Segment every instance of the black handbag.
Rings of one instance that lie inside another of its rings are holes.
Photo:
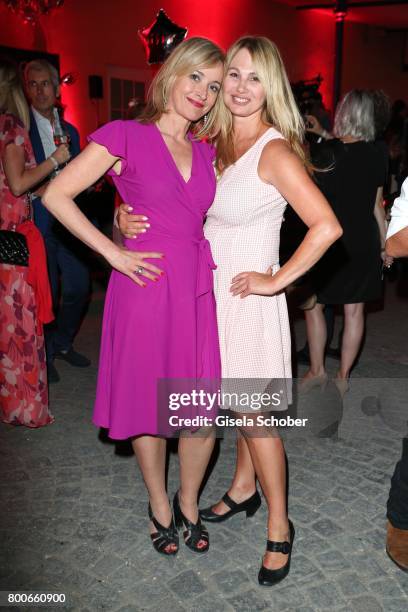
[[[25,235],[21,234],[20,232],[7,230],[0,230],[0,263],[5,264],[23,266],[28,266],[29,254]]]
[[[16,265],[27,267],[29,262],[29,249],[28,251],[26,236],[19,232],[8,230],[0,230],[0,264]],[[27,193],[27,220],[31,219],[31,194]]]

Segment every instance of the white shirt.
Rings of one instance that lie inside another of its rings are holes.
[[[408,226],[408,176],[402,185],[400,197],[396,198],[392,207],[391,214],[391,220],[388,229],[387,235],[387,239]]]
[[[46,159],[55,152],[56,148],[54,141],[53,130],[51,122],[45,117],[38,112],[35,108],[31,107],[38,129],[40,137],[43,147]]]

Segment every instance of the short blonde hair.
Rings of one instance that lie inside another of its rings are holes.
[[[6,59],[0,59],[0,110],[13,114],[23,123],[28,131],[30,126],[29,110],[24,93],[18,69],[12,62]]]
[[[138,118],[140,123],[155,123],[166,111],[166,106],[171,89],[177,77],[183,76],[200,67],[211,67],[224,62],[224,52],[209,39],[198,37],[194,37],[181,42],[163,64],[155,76],[149,89],[146,107]],[[216,104],[207,115],[205,123],[200,122],[195,131],[199,137],[204,137],[212,131],[218,112],[220,95],[218,95]]]
[[[277,47],[272,41],[265,37],[257,36],[245,36],[236,41],[228,50],[225,62],[225,72],[226,74],[235,55],[242,49],[247,49],[250,54],[254,64],[256,72],[265,91],[265,102],[262,114],[262,120],[268,125],[275,127],[288,142],[292,149],[307,166],[305,151],[302,145],[304,138],[304,123],[294,98],[285,67]],[[233,141],[231,137],[233,130],[232,114],[223,102],[220,112],[216,135],[217,151],[217,168],[221,172],[235,161],[235,155]]]
[[[364,90],[354,89],[347,93],[338,104],[335,115],[334,128],[334,135],[339,138],[349,136],[369,142],[375,140],[376,135],[375,112],[374,100],[371,92]]]

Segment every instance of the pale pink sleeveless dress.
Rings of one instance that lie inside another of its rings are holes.
[[[286,201],[275,187],[262,181],[258,174],[258,164],[263,148],[269,141],[284,137],[272,127],[236,162],[225,171],[218,182],[215,200],[208,212],[204,230],[209,241],[217,268],[214,272],[214,281],[223,378],[289,379],[291,375],[291,341],[285,293],[274,296],[263,296],[251,295],[243,299],[233,296],[229,291],[232,278],[237,274],[244,271],[266,272],[269,266],[273,265],[273,274],[279,269],[279,252],[280,232]]]

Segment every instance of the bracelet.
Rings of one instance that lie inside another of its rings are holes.
[[[59,168],[59,164],[53,155],[50,155],[48,158],[52,163],[55,171],[56,170]]]

